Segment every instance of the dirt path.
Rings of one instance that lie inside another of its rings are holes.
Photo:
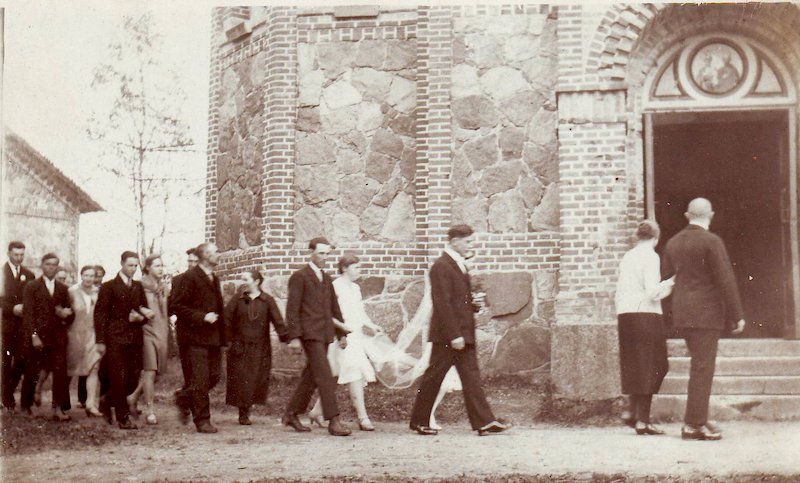
[[[3,481],[150,481],[154,480],[237,481],[279,477],[303,479],[348,475],[376,479],[386,476],[426,478],[508,474],[543,475],[571,474],[588,478],[595,472],[606,474],[624,473],[633,476],[660,475],[688,476],[702,474],[721,476],[737,473],[800,474],[800,422],[782,423],[730,422],[725,425],[725,439],[719,443],[681,441],[678,424],[666,425],[670,435],[663,437],[637,437],[627,428],[566,428],[550,426],[519,427],[504,435],[478,437],[463,425],[450,426],[437,437],[422,437],[410,432],[403,423],[381,423],[375,433],[358,432],[350,438],[333,438],[317,427],[311,434],[298,434],[281,427],[276,420],[260,417],[252,427],[238,426],[232,413],[224,413],[214,419],[221,432],[215,435],[200,435],[165,416],[160,426],[141,429],[135,437],[127,437],[118,444],[12,455],[3,458]],[[95,421],[80,424],[104,424]]]

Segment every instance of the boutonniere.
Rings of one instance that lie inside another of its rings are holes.
[[[20,276],[20,281],[23,282],[27,280],[27,279],[26,275],[22,274]]]

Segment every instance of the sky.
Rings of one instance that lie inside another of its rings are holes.
[[[135,249],[135,226],[132,221],[132,196],[106,175],[96,169],[104,153],[85,133],[93,109],[109,101],[95,94],[91,86],[95,67],[107,56],[107,45],[118,37],[124,15],[139,15],[146,10],[152,11],[158,32],[163,36],[163,49],[160,53],[178,74],[188,100],[183,107],[197,150],[174,158],[196,179],[195,186],[204,185],[206,157],[211,6],[205,4],[182,2],[130,2],[96,1],[44,2],[28,1],[5,3],[5,50],[3,108],[6,127],[14,131],[45,156],[105,208],[106,212],[83,215],[81,220],[78,264],[101,263],[112,271],[122,250]],[[170,205],[167,237],[163,248],[166,263],[176,270],[182,270],[184,249],[203,241],[204,199],[202,194],[176,200]]]

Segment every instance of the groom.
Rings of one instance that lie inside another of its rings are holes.
[[[430,271],[430,277],[433,312],[430,323],[429,341],[433,342],[429,365],[422,377],[412,412],[410,428],[422,435],[434,435],[439,432],[429,427],[431,411],[439,389],[449,369],[455,365],[462,382],[465,404],[472,429],[477,430],[479,435],[503,432],[512,425],[495,419],[481,386],[475,343],[474,305],[472,300],[470,279],[464,260],[472,252],[473,230],[469,225],[457,225],[448,230],[448,246],[443,254],[433,265]]]

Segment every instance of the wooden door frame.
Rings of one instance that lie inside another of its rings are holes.
[[[712,107],[705,109],[648,109],[643,112],[644,140],[644,161],[645,211],[646,217],[654,216],[655,210],[654,150],[653,141],[653,121],[655,116],[661,114],[688,112],[694,113],[711,112],[756,111],[784,111],[787,116],[788,139],[789,213],[789,234],[791,265],[790,290],[793,309],[793,324],[784,333],[784,339],[800,339],[800,237],[798,230],[798,138],[797,106],[778,105],[741,108],[727,108]]]

